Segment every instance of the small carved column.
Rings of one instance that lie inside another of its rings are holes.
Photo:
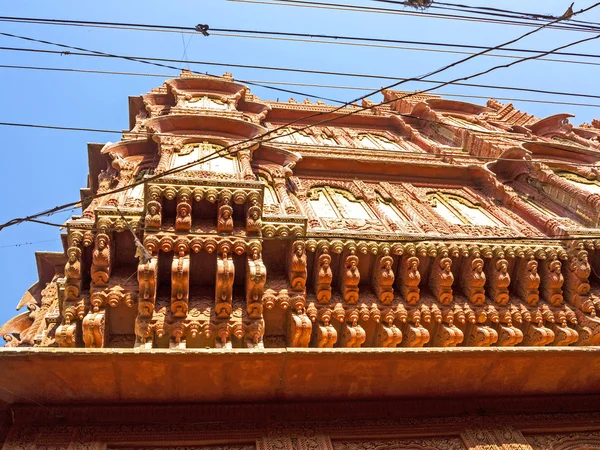
[[[220,319],[229,319],[232,311],[232,293],[235,271],[233,260],[230,254],[231,249],[228,246],[224,245],[220,248],[221,255],[217,257],[217,267],[215,293],[215,314]]]
[[[241,150],[238,150],[236,154],[238,160],[240,164],[242,175],[245,180],[255,180],[256,178],[253,172],[251,165],[251,159],[252,151],[249,149],[245,149]]]
[[[273,177],[273,186],[277,192],[283,206],[287,214],[297,214],[298,212],[295,205],[290,198],[286,186],[286,179],[279,177]]]
[[[171,268],[171,312],[174,318],[185,318],[188,310],[189,290],[189,279],[190,257],[184,249],[176,249],[177,253],[174,255]]]
[[[343,265],[340,270],[340,288],[344,301],[349,304],[357,304],[359,297],[359,290],[358,285],[360,281],[360,273],[358,267],[358,255],[357,257],[353,248],[347,254],[342,256]]]
[[[160,156],[159,161],[155,170],[155,174],[159,174],[165,171],[170,168],[170,163],[174,153],[174,142],[172,137],[168,136],[157,136],[152,139],[159,139],[159,147],[158,152]]]
[[[150,322],[154,313],[155,308],[158,280],[158,256],[153,256],[149,262],[144,265],[141,261],[138,267],[138,274],[137,274],[139,286],[138,305],[138,313],[136,318],[135,327],[136,341],[135,348],[152,348],[153,337]]]

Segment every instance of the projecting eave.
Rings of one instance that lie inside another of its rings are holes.
[[[135,156],[154,156],[157,152],[156,143],[149,137],[144,137],[140,139],[121,141],[114,143],[108,143],[102,148],[101,153],[104,155],[113,155],[113,157],[117,155],[123,158]]]
[[[361,400],[418,398],[486,397],[593,394],[600,390],[600,347],[401,348],[314,349],[306,348],[255,349],[224,350],[220,349],[154,350],[72,348],[22,348],[0,349],[0,376],[7,389],[0,391],[0,402],[50,404],[244,402]]]
[[[267,129],[257,124],[240,119],[207,113],[202,115],[188,114],[162,116],[153,118],[148,120],[144,123],[146,127],[154,132],[159,133],[188,134],[202,136],[208,136],[212,135],[235,139],[247,139],[256,137],[266,132]]]
[[[295,175],[312,175],[320,173],[343,173],[349,176],[363,176],[377,179],[394,181],[400,177],[405,181],[411,181],[419,183],[430,183],[434,182],[458,184],[462,183],[473,184],[475,179],[479,177],[479,167],[473,166],[460,166],[450,163],[445,163],[438,159],[429,158],[420,160],[416,157],[407,157],[398,152],[394,160],[389,160],[389,153],[395,152],[386,152],[380,157],[374,155],[358,157],[347,151],[344,155],[335,155],[328,148],[329,154],[302,152],[302,160],[298,162],[294,170]],[[424,157],[429,155],[424,153]]]
[[[556,160],[558,162],[565,162],[593,164],[597,162],[600,155],[599,151],[592,148],[587,148],[576,144],[570,145],[562,141],[529,141],[522,144],[525,149],[531,152],[533,158]]]
[[[292,126],[297,128],[311,124],[324,127],[328,126],[341,127],[371,127],[375,128],[386,127],[390,129],[394,129],[394,125],[390,119],[390,113],[386,111],[381,114],[376,113],[373,109],[364,111],[357,107],[350,107],[335,111],[336,107],[330,106],[309,105],[301,104],[269,103],[272,109],[265,120],[276,126],[281,126],[287,123],[299,121]]]
[[[439,98],[441,99],[427,99],[425,102],[429,107],[436,111],[444,113],[455,113],[462,114],[477,115],[490,109],[486,107],[468,102]]]
[[[185,77],[175,78],[167,80],[164,84],[169,92],[176,91],[183,91],[193,93],[210,93],[217,94],[234,95],[238,93],[245,93],[247,87],[242,84],[236,83],[232,79],[220,77],[202,76],[187,76]]]
[[[548,134],[556,134],[556,130],[557,131],[564,127],[567,122],[569,118],[574,117],[574,114],[565,113],[561,113],[553,115],[541,119],[532,124],[525,127],[530,130],[535,134],[540,136],[544,136]]]

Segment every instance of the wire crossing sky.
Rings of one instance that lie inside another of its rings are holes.
[[[191,61],[225,61],[244,66],[304,68],[320,72],[375,74],[396,79],[416,77],[464,58],[455,54],[391,48],[365,47],[234,37],[145,32],[123,29],[35,25],[31,23],[0,22],[0,32],[20,35],[123,55],[141,55],[180,61],[169,65],[205,73],[233,72],[234,78],[313,85],[287,89],[345,101],[358,97],[353,89],[325,87],[329,85],[385,86],[394,80],[374,77],[367,83],[359,77],[345,78],[330,74],[274,71],[266,69],[232,68],[195,64]],[[493,47],[522,35],[532,28],[479,21],[443,20],[427,17],[428,10],[419,15],[377,14],[363,12],[305,8],[214,0],[199,7],[196,1],[173,0],[167,8],[159,8],[158,3],[105,1],[100,4],[67,2],[50,5],[41,0],[22,4],[11,2],[2,9],[5,16],[55,18],[88,21],[164,24],[186,27],[208,24],[211,29],[258,30],[339,36],[358,36],[384,40],[453,43],[460,45]],[[48,67],[82,70],[78,72],[0,68],[0,78],[4,84],[4,106],[0,122],[49,124],[57,126],[113,130],[128,128],[127,97],[140,95],[161,84],[160,78],[139,76],[108,76],[99,72],[144,72],[149,70],[137,62],[111,58],[84,58],[51,53],[0,51],[3,65]],[[73,200],[87,183],[87,142],[104,142],[117,140],[114,134],[92,133],[12,127],[1,127],[5,173],[0,180],[4,189],[4,207],[0,213],[0,223]],[[571,92],[596,97],[600,94],[595,83],[600,67],[549,61],[531,61],[481,76],[472,83],[490,87],[447,85],[443,91],[451,94],[496,97],[521,97],[524,93],[505,89],[512,86],[528,89],[527,98],[536,101],[555,100],[573,101],[575,97],[550,97],[542,91]],[[1,269],[9,280],[4,300],[12,305],[37,278],[33,250],[60,251],[59,230],[38,224],[23,224],[0,232]],[[595,34],[561,29],[545,29],[519,42],[518,48],[546,51]],[[571,122],[576,124],[600,116],[592,106],[515,102],[516,107],[540,117],[567,111],[578,115]],[[434,80],[444,82],[470,75],[511,61],[487,57],[474,59],[438,75]],[[502,9],[560,16],[571,3],[555,0],[523,6],[522,2],[507,0],[502,2]],[[272,91],[259,86],[251,86],[252,92],[262,98],[285,101],[291,96],[301,102],[305,98],[293,93]],[[594,27],[600,22],[600,12],[594,10],[576,18],[572,23]],[[597,42],[578,44],[565,51],[580,54],[597,54]],[[6,36],[0,36],[0,47],[14,47],[22,44]],[[400,88],[407,91],[427,88],[423,83],[409,82]],[[62,222],[74,212],[52,215],[51,222]],[[29,47],[41,50],[57,50],[45,44],[31,43]],[[365,1],[343,3],[373,7],[379,2]],[[576,2],[575,11],[591,6],[594,2]],[[461,2],[473,6],[495,6],[481,1]],[[414,12],[397,5],[387,5],[400,10]],[[593,59],[573,56],[574,60],[589,61]],[[474,103],[485,104],[485,100],[474,99]]]

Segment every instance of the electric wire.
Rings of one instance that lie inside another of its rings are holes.
[[[232,68],[238,68],[254,70],[280,71],[285,72],[345,77],[384,80],[407,81],[419,83],[436,84],[441,84],[445,81],[435,80],[425,80],[413,79],[383,75],[328,71],[309,69],[293,68],[270,66],[238,64],[236,63],[224,63],[208,61],[188,61],[173,59],[136,56],[130,56],[136,60],[157,61],[184,63]],[[510,86],[480,84],[474,83],[454,82],[454,86],[470,87],[486,89],[493,89],[514,91],[536,93],[547,95],[553,95],[568,96],[584,98],[600,99],[600,95],[567,92]],[[6,47],[0,46],[0,51],[16,51],[40,53],[54,54],[64,56],[73,56],[96,57],[111,58],[112,56],[69,51],[62,51],[41,49]],[[313,95],[303,94],[299,94],[307,97],[316,98],[320,98]],[[247,80],[237,79],[238,82],[245,83]],[[197,71],[191,71],[197,74],[204,74]],[[335,101],[335,103],[343,103],[340,101]]]
[[[317,33],[284,32],[280,31],[216,28],[210,28],[211,35],[241,37],[247,38],[253,36],[260,38],[266,36],[284,38],[310,38],[310,40],[297,40],[301,42],[314,42],[341,45],[350,45],[354,42],[367,42],[383,44],[401,44],[440,47],[445,48],[455,48],[475,50],[486,50],[494,47],[470,44],[459,44],[444,42],[418,41],[368,37],[339,35],[332,35]],[[117,22],[89,21],[61,19],[29,18],[5,16],[0,16],[0,22],[26,23],[65,26],[73,26],[160,32],[199,34],[195,27],[183,26]],[[593,53],[563,52],[556,52],[555,55],[599,59],[600,55]],[[538,53],[544,50],[520,48],[494,48],[498,51],[524,53]],[[517,57],[513,55],[494,55],[485,56],[496,57]],[[555,60],[559,62],[578,62],[567,60]],[[412,49],[402,47],[403,51]],[[313,39],[321,39],[319,42]],[[339,42],[343,40],[351,42]],[[391,48],[401,48],[399,47],[387,47]],[[597,32],[600,32],[599,26]]]
[[[359,100],[367,98],[374,94],[407,82],[401,81],[385,87],[337,107],[330,111],[317,113],[275,128],[266,132],[259,136],[245,140],[241,144],[271,141],[279,137],[278,135],[264,138],[268,135],[301,121],[323,115],[330,115]],[[486,74],[501,68],[507,68],[519,63],[547,55],[580,43],[587,42],[600,38],[600,34],[569,43],[548,51],[500,66],[496,66],[474,74],[443,83],[438,86],[419,92],[419,94],[434,90],[457,81],[462,81]],[[223,151],[233,154],[231,150],[232,144],[210,155],[185,165],[166,170],[160,174],[151,176],[143,180],[102,194],[102,196],[123,191],[139,184],[143,184],[158,178],[182,171],[188,168],[220,156]],[[320,121],[303,127],[283,135],[286,136],[305,129],[355,114],[361,111],[366,111],[378,106],[412,96],[418,93],[408,93],[402,97],[386,101],[378,105],[371,105],[356,109],[351,112]],[[72,202],[61,207],[57,207],[23,218],[16,218],[0,225],[0,230],[29,220],[73,206],[80,202]],[[493,48],[480,52],[483,54],[495,49],[510,45],[532,34],[537,32],[562,19],[558,19],[552,22],[547,23],[512,40],[505,42]],[[460,60],[418,77],[422,79],[439,73],[475,58],[476,54]],[[600,1],[590,6],[574,13],[573,15],[579,14],[597,7]],[[12,35],[14,37],[45,43],[49,42]],[[64,44],[48,43],[52,45],[58,45],[64,48],[70,48]],[[239,147],[236,153],[248,147]]]
[[[108,71],[88,69],[63,68],[53,67],[30,66],[14,65],[4,65],[0,64],[0,69],[8,69],[31,70],[94,74],[132,76],[164,78],[175,78],[179,74],[165,74],[115,71]],[[463,94],[444,92],[436,92],[440,95],[449,97],[482,99],[487,100],[491,99],[520,102],[585,107],[590,107],[599,108],[600,104],[555,101],[512,97],[487,96]],[[314,87],[319,88],[364,91],[369,91],[376,90],[376,87],[333,85],[310,83],[302,83],[268,80],[247,80],[255,83],[291,86]],[[235,81],[243,82],[240,79]]]
[[[408,11],[391,8],[387,8],[359,5],[352,5],[340,3],[335,3],[319,1],[297,0],[227,0],[233,2],[282,6],[347,11],[412,16],[431,19],[436,19],[453,20],[502,25],[513,25],[520,26],[535,27],[539,25],[539,20],[533,20],[529,21],[525,20],[504,20],[473,16],[469,16],[418,11]],[[586,25],[585,21],[584,23],[562,24],[553,24],[550,28],[569,31],[590,32],[598,32],[593,25]]]

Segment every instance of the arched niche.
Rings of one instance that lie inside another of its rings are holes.
[[[454,194],[446,193],[441,190],[436,192],[431,192],[427,194],[430,204],[436,213],[450,224],[457,225],[491,226],[494,227],[505,225],[501,222],[482,207],[461,196]]]

